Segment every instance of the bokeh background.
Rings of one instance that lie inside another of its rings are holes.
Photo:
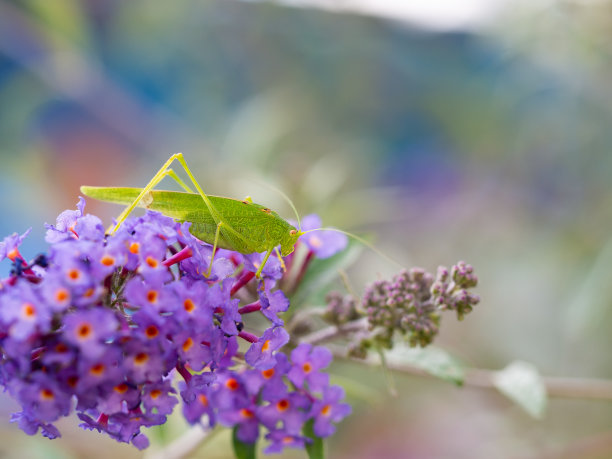
[[[43,225],[77,202],[80,184],[142,186],[172,153],[182,151],[208,193],[240,198],[248,195],[291,218],[286,202],[262,183],[272,184],[290,195],[302,215],[317,212],[326,224],[374,236],[377,247],[407,265],[432,269],[464,259],[474,265],[480,281],[481,306],[461,324],[446,316],[437,344],[473,366],[498,370],[517,358],[531,362],[545,375],[612,378],[610,361],[612,288],[612,2],[604,0],[464,1],[463,9],[444,1],[317,1],[267,2],[223,0],[160,2],[149,0],[0,0],[0,234],[33,229],[21,252],[30,256],[45,250]],[[551,400],[545,418],[537,422],[496,393],[425,379],[397,375],[399,398],[390,397],[380,372],[350,364],[336,364],[337,377],[360,384],[368,400],[353,399],[354,413],[330,442],[330,458],[452,458],[561,457],[577,445],[600,444],[612,427],[612,405],[606,402]],[[27,436],[8,421],[14,404],[6,397],[0,399],[0,458],[143,457],[137,450],[78,428],[76,418],[60,423],[64,437],[54,441]],[[366,249],[348,273],[355,290],[395,271],[395,267]],[[198,457],[230,458],[228,436],[221,435],[200,451]],[[89,201],[86,209],[109,222],[120,209]],[[153,437],[157,445],[178,435],[183,427],[179,421]],[[612,457],[609,441],[581,457]],[[3,277],[11,268],[6,262],[0,268]]]

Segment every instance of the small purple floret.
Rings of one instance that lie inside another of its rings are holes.
[[[330,376],[325,373],[320,372],[320,370],[327,367],[330,363],[332,359],[332,355],[330,351],[323,347],[314,347],[307,343],[302,343],[292,351],[291,358],[293,365],[288,374],[288,378],[298,387],[302,387],[306,381],[311,391],[320,391],[328,385]]]
[[[345,249],[348,243],[348,239],[346,235],[338,232],[322,230],[320,231],[314,231],[301,236],[299,240],[307,245],[309,249],[315,253],[318,258],[328,258]],[[312,214],[303,218],[302,223],[302,231],[307,231],[317,229],[322,227],[321,219],[316,215]]]
[[[245,358],[246,362],[257,369],[264,370],[272,367],[276,364],[275,353],[278,349],[286,344],[289,340],[289,336],[286,330],[281,327],[272,327],[265,331],[256,343],[253,343],[246,353]]]
[[[349,404],[339,402],[344,398],[344,390],[338,386],[326,387],[323,392],[323,396],[322,400],[317,400],[313,405],[310,414],[315,419],[314,424],[314,433],[320,437],[326,437],[331,435],[335,432],[335,428],[334,424],[340,421],[351,413],[351,408]]]
[[[0,244],[0,261],[1,261],[8,257],[12,259],[11,254],[16,254],[16,252],[23,241],[29,234],[31,231],[31,227],[21,235],[17,233],[13,233],[12,235],[6,237]]]

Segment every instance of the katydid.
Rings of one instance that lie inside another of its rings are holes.
[[[277,213],[262,205],[253,203],[250,197],[240,200],[223,197],[207,195],[196,180],[183,157],[182,152],[171,156],[144,188],[129,188],[81,186],[81,192],[92,198],[128,206],[120,215],[111,233],[115,232],[122,223],[137,206],[159,211],[175,220],[191,222],[190,233],[203,241],[213,245],[211,260],[205,276],[210,276],[216,249],[221,248],[232,250],[245,254],[265,252],[265,256],[257,270],[256,275],[258,279],[271,253],[275,250],[284,268],[283,257],[292,253],[300,236],[313,231],[335,231],[356,239],[386,259],[401,267],[397,262],[374,247],[364,239],[354,234],[334,228],[320,228],[302,231],[297,211],[289,198],[283,194],[295,213],[299,230],[280,217]],[[186,191],[182,192],[153,190],[166,175],[174,180]],[[197,191],[193,192],[170,167],[175,160],[179,162]]]
[[[171,156],[144,188],[81,187],[81,192],[90,197],[109,202],[128,205],[118,218],[117,223],[111,232],[115,232],[132,211],[138,206],[158,211],[177,220],[191,222],[190,232],[196,237],[213,245],[212,257],[206,276],[210,276],[215,253],[218,247],[246,254],[258,252],[266,252],[256,274],[258,279],[271,253],[276,250],[279,259],[292,253],[299,237],[306,233],[297,229],[269,208],[252,202],[250,198],[242,200],[206,195],[198,183],[184,160],[182,153],[178,153]],[[153,189],[166,175],[173,178],[186,192],[162,191]],[[180,163],[197,191],[195,194],[175,173],[169,166],[176,160]]]

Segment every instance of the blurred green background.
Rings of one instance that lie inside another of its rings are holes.
[[[77,202],[80,184],[142,186],[172,153],[182,151],[208,193],[240,198],[249,195],[291,219],[292,213],[279,195],[260,184],[270,183],[290,195],[302,215],[317,211],[325,224],[376,236],[376,246],[407,265],[432,269],[464,259],[475,266],[482,303],[462,324],[447,316],[437,343],[473,366],[499,370],[515,358],[532,362],[546,375],[612,378],[609,356],[612,296],[612,186],[612,1],[507,1],[483,21],[442,28],[396,18],[267,3],[234,1],[0,0],[0,234],[34,228],[21,251],[28,257],[45,250],[43,225]],[[432,380],[398,376],[399,398],[389,396],[380,371],[337,363],[337,374],[372,389],[367,402],[353,399],[354,411],[330,442],[331,458],[460,458],[559,457],[581,442],[604,438],[612,424],[612,405],[606,402],[551,400],[545,419],[537,422],[497,394]],[[53,441],[27,436],[8,422],[13,402],[3,397],[0,407],[0,458],[142,457],[135,449],[78,428],[75,418],[60,423],[64,438]],[[357,291],[376,278],[392,275],[396,268],[367,250],[348,273]],[[230,457],[228,438],[221,436],[201,451],[201,457]],[[89,201],[86,209],[109,222],[120,209]],[[581,457],[612,457],[609,447],[585,453]],[[155,438],[176,436],[181,429],[179,421]],[[2,264],[0,274],[7,275],[10,265]]]

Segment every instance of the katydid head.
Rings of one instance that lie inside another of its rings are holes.
[[[281,244],[281,255],[286,256],[293,252],[295,246],[300,236],[305,233],[301,231],[292,226],[289,226],[289,230],[285,233],[281,239],[280,246]]]
[[[295,206],[289,197],[279,189],[278,189],[269,185],[268,186],[273,189],[281,195],[291,207],[296,217],[297,223],[297,229],[287,221],[283,222],[286,226],[280,236],[281,256],[287,256],[293,252],[299,238],[301,236],[305,234],[301,229],[301,223],[299,214]]]

